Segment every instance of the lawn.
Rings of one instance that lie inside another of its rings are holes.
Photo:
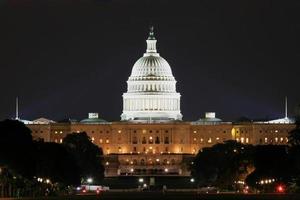
[[[198,194],[191,192],[175,192],[163,194],[162,192],[147,192],[106,192],[101,195],[97,196],[77,196],[59,197],[37,198],[33,199],[25,198],[28,200],[68,200],[95,200],[99,199],[106,200],[192,200],[196,199],[203,200],[300,200],[300,195],[286,195],[272,194],[256,195],[224,194]]]

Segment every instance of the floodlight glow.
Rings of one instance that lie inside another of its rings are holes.
[[[93,179],[92,178],[88,178],[87,181],[88,183],[92,183],[93,181]]]

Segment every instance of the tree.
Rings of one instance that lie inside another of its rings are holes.
[[[83,133],[72,133],[67,135],[63,140],[63,144],[67,150],[74,158],[79,168],[80,176],[81,176],[83,180],[85,180],[89,177],[92,177],[94,181],[96,183],[103,179],[104,175],[104,168],[102,164],[103,156],[103,154],[102,149],[97,146],[98,145],[93,144],[91,140],[85,132],[81,132]]]
[[[274,179],[278,182],[278,181],[287,183],[292,178],[293,165],[290,158],[288,154],[288,150],[287,146],[279,145],[261,145],[255,147],[254,162],[255,170],[247,177],[246,182],[248,185],[259,189],[262,189],[261,185],[259,184],[261,180]]]
[[[51,143],[37,142],[36,145],[37,154],[36,159],[37,159],[36,176],[38,177],[50,179],[54,183],[56,182],[67,185],[76,185],[80,184],[80,180],[79,171],[77,164],[71,154],[60,144],[55,143]]]
[[[289,132],[288,139],[290,145],[293,146],[300,146],[300,122],[298,118],[296,118],[296,127],[292,130]]]
[[[34,159],[33,142],[30,129],[26,127],[23,123],[16,120],[5,120],[0,122],[0,166],[5,166],[8,168],[25,177],[32,177],[34,174],[34,169],[35,163]]]
[[[243,179],[251,172],[252,161],[252,157],[253,145],[244,145],[235,141],[225,141],[224,143],[220,143],[208,148],[205,148],[197,154],[192,167],[192,174],[196,179],[200,185],[212,185],[217,186],[221,188],[232,189],[234,182]]]
[[[296,190],[300,191],[300,149],[300,120],[299,113],[297,113],[296,120],[296,127],[292,130],[289,132],[289,136],[288,137],[290,146],[289,150],[289,154],[292,164],[291,166],[293,166],[291,170],[288,170],[293,173],[293,177],[298,188]]]

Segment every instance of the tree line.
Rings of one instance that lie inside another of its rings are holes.
[[[66,136],[61,144],[50,142],[34,141],[31,134],[31,130],[22,123],[16,120],[5,120],[0,122],[0,197],[25,196],[36,196],[56,194],[69,192],[73,186],[76,186],[86,182],[87,178],[92,177],[95,184],[103,179],[104,175],[104,168],[102,163],[103,159],[103,153],[101,148],[94,144],[85,132],[79,133],[71,133]]]

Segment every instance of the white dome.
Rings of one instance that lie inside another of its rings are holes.
[[[167,120],[181,120],[182,116],[180,112],[180,94],[176,92],[176,82],[173,76],[171,68],[167,61],[158,54],[156,48],[156,40],[154,37],[152,29],[147,40],[147,50],[142,57],[137,60],[134,65],[130,76],[127,82],[128,88],[127,86],[128,91],[123,94],[123,112],[121,116],[122,120],[152,120],[156,121]]]
[[[154,77],[156,80],[160,80],[169,79],[174,80],[174,78],[172,74],[171,68],[167,61],[163,58],[159,56],[147,55],[146,55],[137,60],[133,67],[129,80],[142,80],[149,79],[153,80]]]

